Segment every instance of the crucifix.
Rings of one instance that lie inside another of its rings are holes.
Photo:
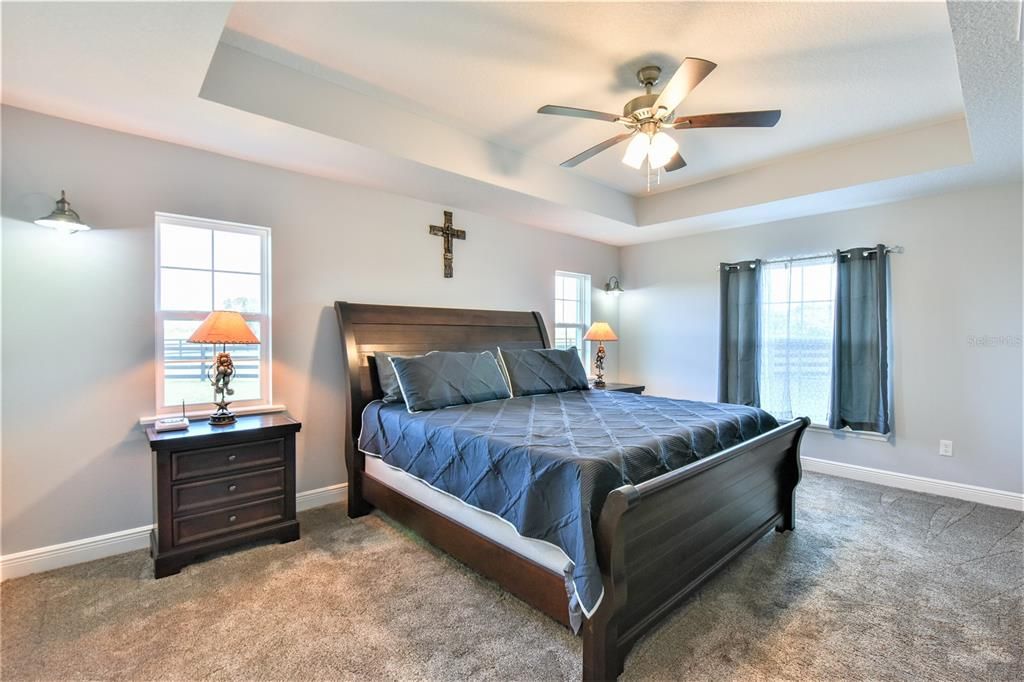
[[[452,228],[453,216],[452,211],[444,211],[444,226],[439,226],[431,225],[429,228],[429,234],[443,237],[443,256],[444,278],[453,278],[453,239],[466,240],[466,230]]]

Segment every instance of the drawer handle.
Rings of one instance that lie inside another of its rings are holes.
[[[235,484],[230,484],[227,488],[228,492],[234,493],[237,489],[237,485]]]
[[[232,523],[236,521],[238,516],[233,514],[228,517],[228,521]]]
[[[229,462],[233,462],[237,459],[237,455],[233,453],[229,455],[228,454],[227,461]]]

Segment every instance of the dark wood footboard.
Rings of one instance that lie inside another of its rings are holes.
[[[597,529],[596,545],[606,593],[595,615],[584,624],[584,680],[614,680],[622,670],[626,655],[639,639],[731,559],[759,539],[768,529],[792,530],[794,526],[794,493],[801,476],[798,445],[809,421],[804,417],[688,466],[634,486],[625,486],[612,492],[602,510]]]

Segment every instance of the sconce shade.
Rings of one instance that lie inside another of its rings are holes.
[[[595,322],[590,327],[584,336],[584,340],[597,341],[618,341],[617,336],[608,323],[604,322]]]
[[[56,207],[49,215],[35,220],[34,223],[41,226],[52,228],[70,234],[80,231],[85,231],[91,229],[88,225],[82,222],[79,215],[70,207],[70,203],[66,200],[65,191],[61,189],[61,197],[56,203]]]
[[[260,344],[259,340],[253,333],[240,313],[232,311],[212,311],[188,340],[192,343],[229,344]]]

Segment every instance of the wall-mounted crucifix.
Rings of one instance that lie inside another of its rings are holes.
[[[444,278],[453,278],[453,239],[466,240],[466,234],[465,230],[453,228],[453,215],[451,211],[444,211],[444,226],[439,226],[431,225],[429,228],[429,234],[443,237],[443,256]]]

